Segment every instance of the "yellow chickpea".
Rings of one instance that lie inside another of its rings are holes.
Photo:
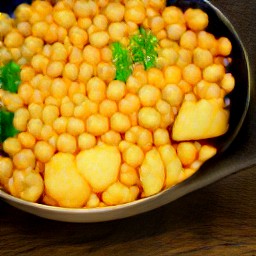
[[[47,67],[49,63],[49,59],[45,57],[45,56],[41,54],[37,54],[32,57],[31,64],[35,71],[39,73],[40,72],[44,73],[45,75],[47,68]]]
[[[175,107],[180,106],[183,100],[184,95],[182,91],[177,85],[173,84],[168,84],[163,88],[162,93],[162,98],[167,102],[173,107]]]
[[[18,5],[16,9],[15,10],[15,16],[18,21],[28,21],[31,16],[32,12],[32,8],[31,5],[25,3],[21,3],[23,4]]]
[[[53,18],[56,23],[57,24],[67,29],[71,28],[75,23],[76,22],[76,18],[74,14],[71,10],[67,9],[63,9],[63,10],[54,11],[53,14]]]
[[[81,64],[83,60],[83,54],[82,50],[74,46],[70,49],[69,58],[69,63],[77,64]]]
[[[232,50],[232,45],[229,39],[225,37],[222,37],[218,39],[218,53],[223,56],[227,56],[230,55],[230,54]]]
[[[123,20],[125,12],[125,8],[121,3],[117,2],[109,2],[105,8],[104,13],[109,21],[112,22],[118,22]]]
[[[163,17],[159,16],[153,16],[149,18],[149,26],[153,33],[159,32],[160,30],[164,29],[165,23]]]
[[[183,80],[181,80],[179,84],[178,82],[179,89],[180,88],[184,94],[188,93],[192,91],[192,85],[191,85],[187,82]]]
[[[57,42],[53,44],[51,48],[50,56],[48,57],[50,57],[52,61],[66,61],[67,57],[68,57],[68,53],[65,47],[62,43]]]
[[[188,65],[192,63],[192,58],[193,56],[191,51],[183,48],[180,48],[178,51],[178,60],[176,61],[176,65],[181,68],[183,68]]]
[[[46,73],[49,77],[56,78],[60,76],[61,76],[62,72],[63,72],[64,66],[63,62],[57,61],[50,61],[48,65],[47,64]]]
[[[205,31],[200,31],[198,34],[198,46],[203,49],[211,50],[211,49],[215,48],[217,43],[215,38],[212,34]]]
[[[197,156],[198,153],[196,148],[194,144],[190,142],[182,142],[178,144],[177,149],[177,154],[179,158],[184,166],[188,166],[194,162],[196,160]]]
[[[200,148],[199,153],[198,160],[202,162],[204,162],[211,158],[212,157],[217,153],[217,149],[215,147],[207,145],[204,145]]]
[[[182,72],[180,68],[177,66],[168,66],[168,67],[164,69],[164,73],[165,81],[167,84],[176,84],[180,82],[182,76]]]
[[[72,98],[73,103],[76,105],[80,105],[84,102],[85,102],[87,98],[86,97],[84,94],[85,93],[75,93]]]
[[[183,23],[185,22],[183,12],[178,8],[174,6],[169,6],[164,9],[162,14],[164,21],[168,24]]]
[[[101,102],[104,98],[105,100],[106,94],[106,86],[105,82],[97,77],[94,77],[90,79],[87,84],[87,94],[89,99],[95,102]]]
[[[103,142],[110,145],[117,146],[118,146],[122,139],[120,133],[112,130],[111,130],[107,132],[101,136],[101,138],[102,142]]]
[[[97,65],[100,61],[101,60],[100,51],[99,49],[93,46],[89,45],[88,45],[84,47],[83,52],[83,57],[86,62],[92,65]]]
[[[54,132],[55,133],[52,126],[50,125],[43,125],[41,132],[41,136],[40,134],[41,139],[47,141],[53,136],[54,136]]]
[[[160,89],[162,89],[164,87],[165,83],[165,79],[162,71],[156,68],[150,68],[147,73],[148,84],[152,85]]]
[[[196,33],[190,30],[189,30],[185,32],[184,32],[180,39],[180,46],[187,49],[192,50],[194,50],[197,46],[197,37]]]
[[[30,117],[31,118],[37,118],[41,119],[42,115],[43,106],[40,104],[35,103],[31,103],[30,105],[29,103],[28,109]]]
[[[230,93],[234,88],[235,84],[235,80],[232,74],[230,73],[226,73],[221,81],[220,85],[222,86],[220,87],[224,89],[226,93]]]
[[[137,141],[137,145],[145,152],[146,152],[152,149],[153,142],[153,138],[152,134],[149,130],[145,129],[143,129],[138,135]]]
[[[87,1],[79,0],[75,2],[73,7],[75,15],[78,17],[90,17],[94,16],[97,12],[98,11],[98,7],[96,2],[91,0]]]
[[[139,79],[132,75],[130,76],[129,76],[126,82],[127,91],[131,93],[132,93],[136,94],[140,88],[141,88],[142,84],[139,80]]]
[[[126,87],[124,82],[118,80],[114,80],[110,82],[107,88],[107,98],[111,100],[117,101],[121,100],[124,96],[126,91]]]
[[[58,118],[59,114],[59,108],[57,106],[51,105],[46,105],[48,106],[44,106],[42,114],[42,119],[45,124],[53,125],[51,124]]]
[[[185,24],[181,24],[177,23],[179,24],[174,24],[168,25],[166,29],[168,38],[172,40],[176,41],[180,40],[182,36],[186,30],[186,28]]]
[[[102,14],[97,14],[93,19],[93,23],[98,29],[102,30],[106,30],[108,25],[108,21],[106,16]]]
[[[2,100],[3,104],[6,108],[8,110],[12,112],[14,112],[20,108],[23,107],[24,103],[21,97],[17,94],[11,93],[7,93],[5,92],[2,97]]]
[[[78,140],[78,146],[80,150],[90,149],[91,148],[95,146],[96,144],[96,140],[95,136],[89,133],[83,133],[79,135]]]
[[[63,102],[60,107],[60,110],[61,116],[68,117],[69,117],[73,116],[74,112],[75,105],[74,104],[72,101],[67,101],[69,102]]]
[[[67,95],[68,91],[67,83],[63,80],[65,79],[59,78],[57,78],[52,81],[51,90],[51,94],[54,98],[58,98],[60,99]]]
[[[18,134],[18,139],[20,143],[23,148],[30,148],[30,149],[34,147],[36,140],[34,136],[28,132],[22,132]]]
[[[177,51],[171,47],[172,48],[167,47],[169,48],[164,48],[159,51],[158,63],[158,67],[160,64],[160,68],[162,67],[171,66],[175,65],[179,58],[179,55]]]
[[[63,77],[64,77],[73,81],[77,80],[78,76],[79,70],[77,65],[72,63],[67,63],[64,68],[63,73]]]
[[[158,147],[161,146],[168,144],[170,144],[170,137],[168,131],[169,130],[158,128],[160,129],[155,130],[153,134],[154,144],[154,145]]]
[[[16,110],[14,114],[13,124],[16,129],[20,131],[25,131],[27,127],[27,123],[29,119],[30,115],[28,110],[25,108],[21,108],[17,110]]]
[[[17,48],[21,46],[23,44],[24,38],[21,33],[20,33],[17,31],[13,30],[7,34],[4,39],[4,45],[5,43],[6,47],[11,48]]]
[[[99,136],[105,133],[109,130],[109,123],[108,118],[102,115],[98,114],[92,114],[86,121],[86,131],[92,134],[92,135]]]
[[[124,18],[126,22],[130,21],[135,23],[138,24],[142,24],[146,17],[146,12],[145,7],[141,4],[137,2],[137,3],[133,4],[135,5],[131,7],[130,8],[126,6],[124,17]]]
[[[49,27],[49,24],[47,22],[43,21],[39,21],[39,22],[33,24],[31,29],[32,35],[36,37],[41,38],[43,39],[48,31]]]
[[[98,31],[100,32],[95,32],[89,35],[89,41],[92,46],[97,48],[101,48],[105,46],[109,43],[109,38],[110,40],[109,34],[105,31]]]
[[[75,137],[67,133],[62,133],[64,134],[60,134],[57,139],[57,147],[58,151],[66,153],[75,153],[77,149],[77,142]]]
[[[138,114],[138,119],[140,126],[145,127],[143,128],[154,130],[160,127],[161,121],[161,116],[159,112],[155,109],[151,107],[145,107],[141,108]]]
[[[27,131],[33,135],[34,137],[39,138],[40,138],[41,132],[43,125],[43,123],[41,119],[30,119],[28,122],[27,127]]]
[[[122,113],[118,112],[117,112],[113,114],[110,119],[110,125],[111,129],[117,132],[121,133],[125,133],[131,126],[131,124],[130,120],[128,116]]]
[[[11,178],[13,173],[13,163],[11,159],[7,157],[0,157],[0,183],[4,185],[8,182],[9,178]]]
[[[194,85],[198,83],[202,78],[202,73],[200,69],[200,68],[193,64],[189,64],[189,65],[183,68],[182,74],[184,81],[188,82],[190,84]]]
[[[106,46],[107,47],[104,47],[100,49],[101,57],[102,61],[109,62],[112,60],[112,49],[111,51],[110,47]]]
[[[142,106],[149,107],[154,106],[159,99],[160,99],[161,95],[161,93],[159,89],[152,85],[148,84],[141,87],[138,93],[139,98],[142,105]]]
[[[23,149],[13,156],[13,163],[16,168],[20,170],[26,169],[29,168],[34,169],[35,165],[35,155],[34,155],[32,150],[30,149]]]
[[[142,149],[139,146],[135,145],[130,145],[122,154],[122,156],[125,162],[132,167],[136,168],[137,167],[141,165],[144,159],[144,153]]]
[[[78,79],[81,82],[87,83],[89,79],[93,76],[94,70],[92,65],[85,62],[83,62],[80,66],[79,70]]]
[[[40,142],[37,142],[34,148],[34,152],[36,159],[40,161],[41,162],[45,163],[49,161],[54,154],[55,150],[55,149],[52,145],[47,142],[43,141],[38,141]]]
[[[88,40],[88,35],[86,31],[82,29],[77,26],[74,26],[69,29],[69,38],[72,44],[77,47],[81,49],[87,44]]]
[[[217,64],[213,64],[207,67],[203,70],[203,76],[204,80],[208,81],[209,82],[216,83],[222,80],[225,74],[225,69],[223,65]]]
[[[213,57],[210,51],[206,49],[198,48],[196,48],[193,52],[193,63],[200,68],[203,69],[212,64],[213,64]]]
[[[138,96],[134,94],[128,93],[124,98],[119,101],[118,107],[120,112],[127,115],[131,114],[139,110],[140,106],[141,106],[139,97]]]
[[[10,137],[6,139],[3,143],[3,150],[8,154],[11,156],[12,156],[18,153],[22,148],[20,143],[18,139],[16,138],[14,138]]]
[[[184,14],[186,22],[187,22],[187,26],[191,29],[195,31],[199,31],[203,30],[207,27],[209,22],[208,17],[208,16],[206,13],[199,9],[194,9],[190,8],[186,10]]]
[[[20,77],[23,83],[26,82],[30,82],[35,75],[35,70],[30,66],[26,66],[22,68],[20,73]]]
[[[139,181],[138,173],[137,173],[136,169],[132,167],[125,163],[124,162],[121,166],[120,171],[120,182],[127,186],[131,186],[136,185]]]
[[[78,17],[77,23],[79,27],[85,30],[87,30],[92,24],[92,20],[88,17],[80,17],[79,19]]]
[[[110,37],[110,40],[113,42],[117,41],[121,41],[126,35],[128,31],[127,29],[127,25],[123,22],[114,22],[110,24],[108,28],[108,32]]]
[[[104,116],[109,117],[111,117],[116,111],[117,113],[117,103],[114,101],[107,99],[106,99],[102,101],[99,106],[99,113]]]
[[[82,120],[77,118],[72,117],[68,119],[67,128],[67,132],[72,135],[75,136],[77,136],[81,134],[85,131],[85,124]]]
[[[54,121],[52,125],[54,130],[59,134],[66,133],[67,129],[68,118],[66,117],[60,116],[62,117],[59,117]]]
[[[97,76],[104,81],[109,83],[109,82],[113,81],[116,75],[116,70],[115,66],[111,63],[107,62],[100,62],[97,66]]]

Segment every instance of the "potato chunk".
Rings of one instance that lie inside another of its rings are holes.
[[[163,160],[166,172],[166,178],[165,187],[168,188],[178,183],[179,177],[181,174],[183,170],[182,164],[176,153],[175,149],[170,145],[163,145],[165,146],[160,146],[158,150],[162,159]]]
[[[145,197],[153,195],[161,191],[164,185],[165,179],[165,171],[163,162],[159,153],[156,148],[153,148],[153,149],[147,152],[145,156],[144,160],[139,171],[143,189],[144,191],[142,195],[143,196]]]
[[[203,99],[197,102],[187,101],[183,103],[177,116],[173,126],[172,135],[173,140],[179,141],[190,140],[197,140],[210,138],[215,137],[222,135],[227,131],[228,127],[228,123],[229,115],[228,111],[224,110],[217,100],[207,100]]]
[[[121,163],[121,156],[119,151],[117,147],[103,144],[104,145],[98,145],[93,148],[81,151],[76,158],[77,166],[80,172],[90,184],[94,192],[102,192],[108,188],[112,184],[117,180]]]
[[[89,198],[90,194],[90,188],[86,181],[78,171],[76,165],[75,158],[72,154],[68,153],[58,153],[53,156],[51,160],[46,164],[45,169],[45,185],[46,193],[52,198],[58,202],[59,206],[66,207],[80,207],[84,206]]]

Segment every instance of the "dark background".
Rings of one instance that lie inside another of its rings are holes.
[[[94,256],[113,255],[123,256],[128,255],[149,256],[166,255],[243,255],[252,256],[256,254],[256,167],[251,167],[238,172],[215,183],[205,188],[198,190],[156,210],[126,219],[102,223],[78,224],[57,222],[39,218],[16,209],[0,201],[0,255],[90,255]],[[231,21],[241,38],[247,50],[253,74],[256,70],[256,0],[243,0],[239,1],[229,0],[211,0]],[[254,93],[247,118],[242,130],[236,142],[236,155],[239,150],[239,146],[246,137],[247,145],[243,145],[241,155],[246,159],[253,159],[256,152],[255,145],[251,145],[255,139],[254,133],[256,129],[255,116],[255,95]],[[0,0],[0,8],[11,2]]]

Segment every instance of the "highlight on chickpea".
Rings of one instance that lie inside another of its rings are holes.
[[[20,76],[21,82],[16,94],[0,88],[0,100],[3,109],[13,113],[13,126],[19,133],[5,139],[1,145],[5,155],[0,155],[0,188],[14,196],[28,201],[69,208],[95,208],[123,204],[154,195],[181,182],[189,177],[199,169],[202,164],[217,153],[217,148],[207,140],[224,134],[228,129],[229,114],[224,97],[234,89],[235,79],[226,67],[232,62],[231,56],[232,46],[230,40],[224,36],[218,38],[206,31],[209,22],[207,14],[201,10],[189,8],[184,11],[174,6],[166,6],[166,0],[86,0],[60,0],[53,3],[49,0],[42,1],[34,0],[31,5],[21,3],[15,11],[13,19],[3,13],[0,17],[0,67],[12,61],[19,65],[21,69]],[[131,74],[126,81],[116,80],[116,68],[113,60],[112,43],[117,42],[128,50],[130,38],[139,33],[140,28],[150,32],[157,40],[157,56],[155,66],[146,70],[142,63],[133,63]]]

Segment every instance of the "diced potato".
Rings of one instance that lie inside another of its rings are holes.
[[[199,154],[199,160],[203,162],[204,162],[211,158],[217,153],[217,149],[215,147],[207,145],[203,145],[200,149]]]
[[[139,170],[141,183],[144,191],[142,196],[146,197],[149,196],[153,195],[161,191],[164,185],[165,179],[165,171],[163,162],[159,153],[156,148],[152,149],[146,153],[145,157],[140,169]]]
[[[117,147],[103,144],[102,145],[98,145],[93,148],[81,151],[77,156],[76,159],[77,166],[79,171],[82,175],[90,184],[94,192],[102,192],[105,190],[117,180],[121,163],[121,156],[119,151]]]
[[[72,154],[66,153],[58,153],[53,156],[51,160],[46,164],[45,169],[45,185],[46,193],[52,198],[58,202],[59,206],[66,207],[80,207],[84,206],[89,198],[90,194],[90,188],[86,181],[78,171],[76,165],[75,158]]]
[[[182,164],[176,153],[175,149],[170,145],[166,145],[159,147],[159,149],[158,150],[164,163],[165,168],[166,172],[166,178],[165,187],[168,188],[178,183],[179,177],[181,173],[183,170]]]
[[[137,197],[139,193],[139,188],[136,186],[128,187],[119,182],[114,183],[114,184],[107,188],[107,190],[103,192],[102,197],[104,203],[108,205],[115,205],[122,204],[134,201]]]
[[[182,105],[173,126],[172,135],[173,140],[179,141],[190,140],[197,140],[210,138],[215,137],[222,135],[227,131],[228,127],[228,123],[229,115],[228,111],[224,110],[217,100],[207,100],[203,99],[197,102],[185,101]]]

